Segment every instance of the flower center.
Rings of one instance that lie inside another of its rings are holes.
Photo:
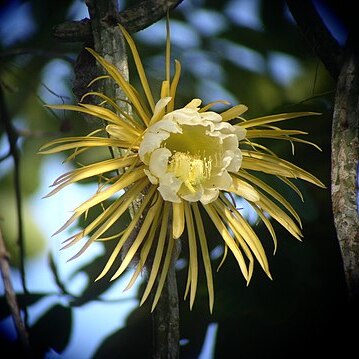
[[[198,155],[192,155],[188,152],[186,153],[180,152],[176,152],[171,158],[169,164],[168,171],[173,173],[176,177],[183,181],[185,185],[192,193],[196,192],[195,187],[202,183],[205,180],[210,178],[212,167],[212,159],[202,158]]]
[[[165,114],[162,118],[147,129],[139,148],[139,156],[141,160],[147,167],[144,171],[151,183],[158,186],[158,190],[165,201],[179,203],[183,200],[190,202],[201,201],[202,204],[207,204],[216,200],[221,190],[229,190],[232,184],[232,178],[230,172],[234,173],[239,170],[242,159],[242,155],[239,147],[239,140],[244,138],[245,133],[227,122],[223,122],[221,116],[215,112],[207,111],[200,112],[199,108],[200,100],[195,99],[185,107]]]

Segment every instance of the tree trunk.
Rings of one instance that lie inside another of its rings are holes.
[[[352,302],[358,302],[359,298],[359,224],[358,197],[358,171],[359,149],[358,131],[359,121],[359,67],[358,56],[352,43],[348,43],[342,68],[338,80],[335,101],[332,132],[332,202],[335,225],[342,254],[344,268],[349,296]]]

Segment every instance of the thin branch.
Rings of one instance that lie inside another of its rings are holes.
[[[59,52],[42,49],[20,48],[14,48],[16,49],[11,49],[3,51],[0,54],[0,58],[11,57],[25,55],[30,55],[48,58],[53,59],[51,58],[61,59],[68,62],[72,65],[74,64],[74,59],[69,56],[63,54],[63,52]]]
[[[336,80],[339,75],[342,59],[342,49],[325,25],[321,17],[320,17],[311,0],[287,0],[288,7],[298,26],[299,26],[310,46],[320,59],[332,77]]]
[[[20,158],[17,146],[18,135],[15,128],[12,124],[6,108],[4,96],[2,86],[0,86],[0,118],[5,127],[5,131],[7,135],[9,143],[11,156],[13,157],[14,163],[14,182],[16,201],[16,207],[18,223],[18,242],[20,254],[20,271],[22,284],[24,293],[29,294],[26,283],[25,266],[25,245],[23,229],[22,202],[20,180]],[[28,313],[26,308],[23,308],[25,316],[25,325],[27,326]]]
[[[142,30],[156,22],[166,15],[167,11],[174,8],[184,0],[144,0],[130,8],[118,13],[118,12],[111,14],[111,16],[107,16],[107,22],[115,24],[119,22],[130,32],[133,33]],[[80,21],[71,21],[56,25],[53,29],[53,36],[58,40],[64,42],[93,42],[93,37],[90,19],[84,19]]]
[[[4,285],[6,299],[10,309],[16,330],[21,343],[25,352],[30,354],[30,348],[28,334],[25,327],[17,301],[15,293],[12,285],[10,273],[9,256],[5,246],[5,245],[0,227],[0,269]]]

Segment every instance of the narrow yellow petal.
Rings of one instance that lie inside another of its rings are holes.
[[[259,203],[258,201],[257,204],[259,206],[272,217],[278,222],[289,232],[296,238],[300,241],[302,235],[300,229],[290,217],[280,208],[272,201],[270,200],[263,194]]]
[[[239,104],[221,113],[220,114],[222,118],[222,121],[229,121],[240,116],[249,109],[248,108],[248,107],[242,104]]]
[[[179,61],[175,60],[175,73],[170,86],[170,94],[171,100],[167,106],[167,110],[168,112],[172,112],[174,110],[176,93],[178,84],[179,82],[181,71],[181,65]]]
[[[140,304],[141,306],[145,302],[154,284],[159,270],[165,243],[166,236],[168,227],[169,213],[169,202],[164,202],[163,214],[162,215],[161,227],[158,241],[153,262],[149,278],[143,295]],[[163,199],[158,199],[161,200]]]
[[[104,100],[112,106],[116,111],[118,113],[122,116],[138,130],[143,132],[144,128],[137,122],[125,111],[119,106],[118,107],[117,103],[107,96],[101,93],[92,91],[87,93],[82,97],[80,102],[82,103],[84,99],[88,96],[96,96],[103,99]]]
[[[303,202],[304,202],[304,198],[298,187],[292,183],[289,179],[285,178],[286,177],[276,176],[291,188],[295,191],[301,200]]]
[[[252,169],[256,170],[256,164],[260,170],[264,172],[273,174],[277,175],[281,175],[282,172],[285,177],[295,178],[299,178],[305,180],[325,189],[325,185],[318,179],[313,175],[301,168],[295,165],[290,162],[274,156],[267,154],[254,151],[246,150],[242,150],[243,157],[242,166],[244,168]]]
[[[96,176],[106,174],[104,173],[115,171],[122,168],[129,166],[136,162],[137,158],[137,155],[127,156],[127,157],[111,159],[98,162],[70,171],[62,175],[56,179],[52,186],[56,186],[62,184],[67,184],[81,181],[81,180]]]
[[[228,247],[226,243],[224,243],[223,254],[221,261],[217,267],[217,272],[218,272],[224,263],[227,257],[228,253]]]
[[[136,111],[143,122],[147,126],[149,122],[150,116],[143,105],[142,106],[141,100],[138,95],[134,89],[126,80],[117,68],[112,64],[108,62],[102,57],[90,48],[86,48],[96,59],[109,74],[120,86],[123,90],[129,99],[133,106],[135,111]]]
[[[156,233],[158,226],[159,217],[161,213],[161,211],[157,211],[156,216],[153,221],[150,231],[141,251],[140,256],[139,262],[136,268],[136,270],[133,274],[129,282],[124,290],[124,291],[130,289],[133,285],[141,272],[145,267],[145,264],[149,253],[153,243],[154,237]]]
[[[83,104],[78,105],[80,106],[74,105],[57,105],[45,106],[52,109],[56,109],[73,111],[87,114],[104,120],[115,124],[122,127],[130,132],[135,139],[140,133],[136,128],[132,126],[128,123],[118,116],[113,112],[100,106],[95,105]]]
[[[249,138],[266,138],[268,137],[273,138],[277,138],[282,139],[286,136],[297,135],[306,135],[309,133],[303,131],[295,130],[272,129],[248,129],[246,133],[246,137]]]
[[[188,235],[189,257],[189,272],[188,270],[189,277],[188,277],[190,284],[190,309],[192,309],[196,293],[197,288],[198,276],[198,270],[197,251],[196,238],[193,220],[193,217],[190,204],[186,201],[184,204],[184,209],[187,229]]]
[[[79,256],[87,249],[89,245],[95,241],[111,227],[128,209],[130,205],[138,196],[140,191],[143,190],[146,185],[146,181],[141,181],[138,185],[131,188],[126,194],[123,199],[117,201],[116,205],[109,211],[105,211],[88,226],[81,232],[81,237],[91,232],[96,226],[100,225],[94,233],[90,237],[86,244],[72,257],[69,259],[71,260]]]
[[[254,203],[251,203],[250,201],[250,203],[252,207],[256,212],[263,222],[270,233],[273,240],[274,246],[273,254],[275,254],[277,249],[277,238],[274,230],[269,220],[265,215],[262,209]]]
[[[180,203],[172,203],[173,215],[173,223],[172,228],[173,226],[173,238],[176,239],[180,238],[184,230],[185,225],[184,214],[184,205],[182,200]]]
[[[169,82],[167,81],[162,81],[161,92],[161,98],[165,98],[169,97]]]
[[[217,208],[223,215],[227,223],[231,224],[233,229],[238,233],[237,239],[243,239],[253,253],[263,269],[270,277],[267,258],[263,247],[259,239],[256,234],[248,223],[241,215],[223,195],[221,198],[225,203],[220,202],[222,201],[216,201],[215,205]],[[233,211],[230,211],[227,207],[228,206]],[[242,242],[241,245],[244,249]]]
[[[258,191],[251,185],[247,182],[240,179],[234,175],[232,175],[232,185],[229,191],[235,194],[244,198],[249,201],[255,202],[260,200],[260,195]]]
[[[100,106],[88,104],[80,104],[80,106],[90,110],[93,115],[104,119],[105,120],[110,122],[122,128],[130,133],[134,138],[139,136],[141,133],[140,129],[135,128],[135,126],[130,123],[127,122],[112,111],[106,108],[104,108]]]
[[[205,112],[211,108],[212,107],[218,104],[230,105],[230,103],[228,101],[224,100],[216,100],[218,101],[214,101],[209,103],[200,109],[199,112]]]
[[[113,276],[112,276],[111,280],[115,279],[121,275],[127,267],[137,252],[152,224],[156,214],[156,212],[160,210],[159,205],[161,205],[161,201],[157,201],[156,204],[151,207],[146,214],[145,218],[139,232],[136,237],[132,245],[129,249],[124,258],[120,266]]]
[[[145,93],[147,99],[152,111],[154,111],[155,104],[149,84],[143,67],[142,62],[140,57],[136,46],[135,43],[130,35],[126,30],[120,23],[119,26],[127,42],[130,47],[131,51],[139,76],[141,83]]]
[[[113,264],[121,250],[123,246],[129,237],[132,233],[136,226],[139,222],[139,220],[148,203],[152,198],[151,196],[145,196],[144,200],[141,205],[139,209],[137,210],[135,215],[131,221],[129,225],[118,242],[116,246],[112,252],[105,266],[102,271],[96,279],[96,281],[100,279],[105,276]]]
[[[302,143],[310,145],[314,147],[320,151],[322,151],[320,147],[314,143],[300,138],[292,137],[292,135],[298,135],[309,134],[307,133],[302,131],[294,130],[284,130],[280,129],[270,130],[259,130],[255,129],[257,130],[248,130],[246,134],[246,138],[248,139],[253,138],[266,138],[271,139],[284,140]]]
[[[164,284],[166,279],[169,267],[170,264],[173,258],[173,253],[174,243],[175,241],[170,232],[168,233],[170,233],[167,246],[167,250],[165,256],[165,258],[158,285],[156,291],[151,309],[152,313],[157,304],[163,289]]]
[[[192,207],[195,218],[195,223],[196,223],[199,240],[201,249],[203,262],[206,276],[208,292],[209,296],[209,305],[210,311],[212,314],[214,302],[214,291],[212,271],[211,262],[209,253],[207,243],[205,232],[201,216],[198,206],[196,202],[194,202]]]
[[[291,119],[300,117],[316,115],[321,115],[320,113],[310,112],[295,112],[291,113],[285,113],[267,116],[257,118],[245,121],[237,125],[246,128],[265,125],[269,123],[277,122]]]
[[[89,208],[108,199],[116,193],[130,185],[146,176],[143,170],[145,168],[142,166],[135,170],[130,171],[125,173],[113,184],[104,190],[91,197],[90,199],[86,201],[76,209],[76,212],[83,213]]]
[[[170,86],[170,82],[171,76],[170,72],[171,52],[170,31],[169,12],[167,12],[166,19],[166,57],[165,61],[166,73],[166,81],[168,85],[167,94],[164,96],[170,96],[169,92]]]
[[[240,176],[245,179],[250,181],[254,184],[259,188],[265,191],[269,194],[285,207],[292,216],[296,219],[300,226],[301,226],[301,220],[298,214],[287,200],[275,190],[267,184],[256,177],[252,175],[245,171],[239,171],[238,176]]]
[[[235,257],[238,263],[244,277],[248,282],[249,276],[248,269],[242,254],[237,245],[218,215],[214,208],[212,204],[208,204],[203,206],[214,224],[221,235],[223,239],[230,249]]]
[[[110,146],[122,148],[132,148],[136,149],[139,146],[134,146],[130,143],[125,141],[120,141],[116,139],[111,138],[99,137],[69,137],[52,141],[44,145],[40,149],[39,154],[51,154],[60,152],[72,149],[76,149],[82,147],[106,147]]]

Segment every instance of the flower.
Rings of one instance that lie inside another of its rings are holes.
[[[299,167],[279,157],[255,139],[267,138],[313,144],[295,136],[306,134],[298,130],[284,130],[272,125],[277,122],[316,114],[309,112],[299,112],[278,114],[247,120],[241,117],[248,107],[240,104],[219,113],[210,110],[219,101],[201,107],[201,99],[194,99],[182,108],[175,109],[175,98],[181,71],[180,63],[175,60],[175,74],[171,80],[169,72],[170,55],[168,36],[166,56],[166,78],[163,82],[159,100],[155,102],[139,55],[133,40],[124,28],[120,26],[132,52],[145,97],[141,98],[138,91],[125,79],[117,68],[91,49],[87,49],[97,60],[108,74],[124,91],[132,108],[132,113],[124,112],[114,100],[102,93],[90,92],[86,95],[97,96],[102,102],[98,104],[58,105],[50,108],[76,111],[104,120],[105,126],[85,136],[56,139],[40,148],[40,153],[49,154],[73,150],[68,159],[72,160],[83,151],[106,147],[118,149],[120,154],[108,159],[82,166],[60,176],[53,184],[54,188],[47,196],[52,195],[73,183],[90,178],[98,178],[100,182],[97,192],[90,198],[75,209],[73,215],[56,233],[60,233],[97,206],[102,206],[102,213],[96,218],[88,221],[83,229],[65,241],[65,249],[84,239],[83,248],[70,259],[80,256],[95,241],[111,239],[117,243],[105,266],[97,279],[103,278],[114,265],[117,269],[111,279],[119,277],[130,265],[135,257],[139,258],[127,288],[131,287],[145,267],[150,275],[142,297],[141,304],[147,299],[151,291],[156,287],[152,311],[158,302],[176,246],[183,232],[187,230],[189,251],[188,268],[188,277],[185,297],[189,292],[190,308],[194,303],[198,278],[198,260],[202,257],[209,295],[209,307],[212,312],[214,297],[211,262],[202,216],[206,212],[222,237],[225,250],[221,266],[229,249],[233,254],[246,281],[250,281],[256,260],[267,275],[271,277],[266,253],[256,233],[235,205],[235,196],[239,196],[248,202],[268,229],[276,247],[276,238],[271,219],[276,221],[298,239],[302,237],[300,218],[289,202],[276,190],[255,175],[265,173],[279,178],[301,196],[300,191],[290,179],[300,179],[324,187],[316,177]],[[116,236],[106,237],[106,233],[128,210],[132,203],[142,197],[127,228]],[[121,261],[118,254],[127,247]]]

